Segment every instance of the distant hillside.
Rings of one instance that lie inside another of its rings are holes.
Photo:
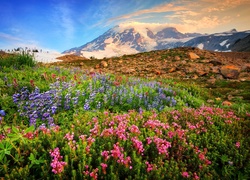
[[[232,51],[245,52],[250,52],[250,35],[248,35],[248,36],[242,39],[238,39],[232,47],[231,49]]]

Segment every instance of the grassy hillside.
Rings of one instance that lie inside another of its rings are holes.
[[[174,77],[168,78],[160,75],[152,77],[138,76],[132,74],[112,73],[105,72],[105,68],[89,70],[104,60],[85,60],[87,64],[79,65],[60,64],[48,65],[31,63],[28,61],[19,66],[8,63],[0,63],[0,177],[6,179],[57,179],[250,179],[249,149],[250,143],[249,131],[250,123],[249,81],[236,81],[219,79],[213,84],[209,84],[201,78],[195,79]],[[155,52],[151,52],[146,54],[153,59]],[[0,61],[7,62],[9,57],[2,57]],[[181,58],[187,56],[176,51]],[[33,58],[26,55],[20,55],[24,58]],[[224,102],[230,100],[231,105]],[[89,66],[87,69],[80,66]]]

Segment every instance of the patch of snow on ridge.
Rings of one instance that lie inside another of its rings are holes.
[[[229,39],[223,41],[219,44],[222,46],[224,46],[228,40]]]
[[[227,49],[230,45],[230,43],[226,45]]]
[[[221,33],[217,33],[213,35],[216,36],[229,36],[234,34],[225,34]]]
[[[196,46],[200,49],[203,49],[204,48],[204,44],[202,43],[201,43]]]
[[[93,51],[91,52],[82,50],[81,53],[81,55],[87,58],[94,57],[98,59],[101,59],[105,57],[116,57],[121,56],[125,54],[134,54],[138,53],[138,51],[132,48],[127,44],[123,45],[118,45],[111,43],[112,44],[108,44],[105,48],[105,50],[101,50]]]
[[[62,60],[60,60],[55,58],[62,56],[63,54],[56,52],[36,52],[38,53],[34,53],[34,57],[35,61],[39,62],[48,63],[57,62]]]
[[[113,38],[111,37],[107,39],[103,42],[106,43],[108,43],[109,44],[113,42]]]

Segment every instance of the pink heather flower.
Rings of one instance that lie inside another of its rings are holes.
[[[81,141],[85,141],[86,140],[86,136],[88,135],[80,135],[79,138],[83,140]]]
[[[204,153],[200,153],[199,156],[200,161],[201,160],[205,160],[205,154]]]
[[[210,165],[211,163],[212,162],[207,159],[205,159],[205,163],[206,165]]]
[[[2,134],[0,134],[0,142],[6,137]]]
[[[92,143],[95,142],[95,138],[89,137],[88,136],[87,141],[89,146],[91,146]]]
[[[133,125],[129,127],[130,132],[136,134],[140,134],[141,133],[139,129],[136,125]]]
[[[169,130],[168,135],[170,139],[174,136],[174,132],[170,131]]]
[[[93,129],[90,129],[91,136],[97,135],[99,131],[99,126],[97,122],[96,124],[95,124]]]
[[[163,154],[168,155],[168,148],[172,147],[171,146],[171,143],[163,139],[156,137],[154,137],[154,143],[155,143],[158,150],[159,154]]]
[[[147,160],[145,163],[147,166],[147,172],[149,172],[153,170],[153,164],[150,164]]]
[[[148,145],[151,144],[152,140],[151,137],[147,137],[146,140]]]
[[[101,165],[103,173],[106,174],[106,169],[108,165],[104,163],[99,164]]]
[[[56,159],[52,160],[52,163],[50,164],[52,168],[52,172],[56,174],[60,174],[64,169],[64,166],[66,166],[66,162],[60,161],[59,161]]]
[[[122,152],[123,150],[120,146],[119,148],[119,143],[117,143],[113,145],[113,148],[115,149],[111,150],[111,156],[115,158],[119,158],[122,154],[121,150]]]
[[[69,141],[73,140],[74,136],[74,132],[71,133],[73,134],[68,133],[63,137]]]
[[[57,126],[52,126],[52,130],[55,132],[59,132],[60,128],[60,126],[56,125]]]
[[[236,142],[235,146],[238,148],[240,147],[240,142]]]
[[[200,179],[196,172],[193,174],[195,180],[199,180]]]
[[[182,176],[185,178],[188,178],[189,176],[188,172],[182,172]]]
[[[109,159],[109,151],[108,151],[104,150],[106,151],[101,152],[101,155],[104,157],[105,161]]]
[[[135,137],[131,138],[131,139],[133,143],[134,148],[135,147],[138,152],[138,154],[139,152],[142,156],[144,151],[143,143],[140,141]]]
[[[53,159],[51,164],[50,164],[52,168],[52,172],[56,174],[58,174],[62,172],[64,169],[64,165],[65,167],[67,163],[62,161],[61,161],[63,157],[60,154],[59,148],[55,148],[54,150],[50,150],[50,155]]]
[[[105,129],[103,130],[100,136],[107,137],[112,136],[114,134],[114,130],[112,126],[111,128]]]
[[[91,177],[95,180],[99,179],[98,178],[98,173],[97,175],[98,169],[97,167],[96,169],[95,169],[89,174],[90,176]]]
[[[109,113],[106,111],[104,111],[104,115],[107,116],[108,116]]]

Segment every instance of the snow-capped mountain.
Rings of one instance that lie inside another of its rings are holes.
[[[120,56],[126,54],[132,54],[140,52],[170,48],[178,47],[183,45],[183,43],[193,38],[202,35],[194,32],[194,34],[190,33],[184,34],[180,32],[175,28],[171,27],[164,27],[159,25],[159,27],[150,27],[127,26],[119,25],[109,30],[102,35],[90,42],[82,46],[70,49],[63,52],[65,54],[72,53],[70,54],[75,54],[86,57],[94,57],[99,58],[116,56]]]
[[[218,33],[207,35],[196,33],[183,33],[179,32],[176,28],[159,25],[150,26],[150,24],[138,25],[126,24],[122,24],[109,30],[102,35],[90,42],[82,46],[70,49],[63,52],[65,54],[74,54],[82,56],[89,58],[91,57],[100,58],[107,57],[120,56],[126,54],[134,54],[136,53],[154,50],[168,49],[178,47],[182,47],[186,46],[197,47],[201,49],[216,51],[230,51],[231,46],[239,39],[241,39],[249,35],[250,31],[237,32],[235,28],[231,30],[226,32]]]
[[[232,30],[220,33],[218,33],[202,36],[194,38],[184,43],[184,46],[199,47],[197,48],[203,49],[215,51],[231,51],[231,49],[233,45],[237,40],[242,39],[249,35],[250,33],[250,31],[245,31],[239,32],[238,33],[236,29],[232,29]]]

